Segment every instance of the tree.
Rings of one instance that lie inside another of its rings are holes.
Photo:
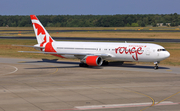
[[[145,27],[146,26],[144,22],[142,22],[140,26],[143,27]]]
[[[180,24],[180,15],[179,15],[176,13],[172,14],[160,14],[162,15],[154,14],[149,14],[141,15],[143,14],[131,15],[43,15],[37,16],[41,22],[46,28],[46,26],[65,27],[116,27],[133,26],[139,26],[143,27],[147,25],[151,25],[156,26],[157,23],[164,23],[164,24],[168,23],[172,23],[172,26],[176,26]],[[16,26],[23,27],[27,27],[32,26],[31,21],[29,16],[17,16],[19,15],[12,16],[8,16],[0,15],[0,26],[5,26],[7,25],[15,27]]]
[[[128,27],[132,26],[128,23],[125,25]]]
[[[158,26],[156,25],[158,24],[153,22],[151,25],[154,27]]]
[[[138,27],[140,25],[137,23],[132,23],[131,26],[134,27]]]

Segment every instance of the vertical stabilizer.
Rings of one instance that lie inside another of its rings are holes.
[[[54,41],[46,30],[38,19],[35,15],[30,15],[32,23],[34,29],[38,44],[39,44],[43,45],[44,43],[53,42]]]

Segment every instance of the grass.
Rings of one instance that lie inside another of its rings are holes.
[[[51,33],[49,34],[53,37],[82,37],[97,38],[153,38],[166,39],[164,38],[169,39],[180,39],[180,33],[176,32],[170,32],[172,33],[168,32],[67,32],[69,33],[65,32],[60,32],[62,33]]]
[[[180,66],[180,43],[157,43],[160,45],[164,46],[166,49],[167,50],[169,51],[171,55],[170,56],[170,57],[160,63],[167,65],[176,66]]]
[[[165,47],[166,50],[171,54],[170,57],[160,62],[161,65],[174,66],[180,66],[180,44],[178,43],[155,43],[160,45],[164,47]],[[148,64],[150,63],[145,63]]]
[[[49,30],[51,36],[54,37],[80,37],[97,38],[150,38],[167,39],[180,39],[180,33],[178,32],[137,32],[124,32],[126,31],[120,32],[116,32],[108,31],[106,32],[96,31],[90,32],[92,31],[73,32],[52,32],[51,34],[50,30],[139,30],[137,29],[144,30],[150,30],[148,29],[157,30],[176,30],[180,28],[176,27],[143,27],[145,28],[139,27],[46,27],[47,30]],[[9,31],[0,31],[0,36],[21,36],[26,37],[31,36],[35,36],[34,32],[32,27],[0,27],[0,30],[11,30]],[[24,31],[17,31],[19,30],[26,30]],[[25,31],[27,30],[33,30],[31,31]],[[14,31],[11,31],[12,30]]]
[[[78,37],[95,38],[148,38],[169,39],[180,39],[180,33],[178,32],[90,32],[86,31],[88,32],[64,32],[48,33],[53,37]],[[12,31],[14,32],[7,32],[9,33],[5,32],[7,33],[3,32],[0,32],[0,36],[23,36],[23,37],[25,36],[29,37],[27,36],[35,36],[34,32],[33,31],[31,32],[23,32],[19,33],[18,31],[16,32]]]
[[[97,31],[93,32],[83,31],[85,32],[57,32],[51,33],[49,34],[53,37],[82,37],[101,38],[144,38],[173,39],[180,39],[180,33],[178,32],[107,32],[101,32]],[[33,48],[13,46],[12,45],[12,44],[25,45],[32,45],[37,44],[37,40],[25,40],[5,39],[0,39],[0,57],[8,57],[27,58],[42,58],[57,59],[57,57],[50,55],[44,54],[24,53],[19,53],[16,51],[37,51]],[[46,27],[47,30],[139,30],[137,29],[144,30],[150,30],[148,29],[157,30],[179,30],[179,28],[177,27],[143,27],[145,28],[139,27]],[[180,66],[180,44],[178,43],[156,43],[163,46],[170,52],[171,56],[167,59],[162,61],[161,64],[166,65],[176,66]],[[0,30],[16,30],[18,31],[0,31],[0,36],[35,36],[34,32],[32,27],[0,27]],[[33,31],[23,31],[19,32],[18,30],[31,30]],[[148,64],[150,63],[146,63],[144,64]]]
[[[0,57],[8,57],[23,58],[44,58],[57,59],[57,57],[46,54],[42,54],[26,53],[20,53],[17,51],[38,51],[33,48],[26,47],[12,46],[12,44],[21,45],[33,45],[37,44],[37,41],[35,40],[24,40],[8,39],[0,39]]]
[[[35,40],[23,40],[7,39],[0,39],[0,57],[4,57],[27,58],[35,58],[40,59],[44,58],[53,59],[62,59],[51,55],[46,54],[42,54],[26,53],[20,53],[17,51],[37,51],[33,48],[26,47],[12,46],[12,44],[21,45],[33,45],[37,44],[37,41]],[[161,65],[174,66],[180,66],[180,44],[178,43],[156,43],[163,46],[169,51],[171,55],[168,59],[161,61]],[[144,63],[140,62],[140,64],[153,64],[151,63]]]

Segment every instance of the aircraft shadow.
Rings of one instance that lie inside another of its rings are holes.
[[[25,63],[44,63],[42,62],[50,63],[65,64],[73,64],[78,66],[70,66],[54,67],[47,67],[31,68],[26,68],[29,69],[46,69],[50,68],[48,69],[53,68],[77,68],[79,67],[79,63],[81,62],[77,62],[63,61],[56,61],[59,59],[51,59],[53,60],[47,59],[42,59],[42,61],[34,61],[22,62]],[[104,67],[109,67],[107,66],[116,67],[120,67],[131,68],[135,68],[150,69],[154,69],[154,66],[141,65],[137,65],[132,63],[127,63],[123,64],[119,62],[109,62],[109,64],[104,66],[98,67],[94,66],[84,67],[81,68],[87,68],[98,69],[102,69]],[[159,69],[169,69],[171,68],[159,66]]]
[[[110,62],[109,65],[106,66],[120,67],[133,68],[137,68],[150,69],[154,69],[154,66],[140,65],[139,65],[132,63],[127,63],[123,64],[116,62]],[[171,68],[159,66],[159,69],[169,69]]]
[[[79,68],[79,66],[63,66],[61,67],[43,67],[29,68],[24,68],[27,69],[54,69],[59,68],[57,69],[66,68]],[[96,69],[104,69],[101,67],[96,67],[90,66],[88,67],[80,67],[83,68]]]
[[[51,66],[53,67],[42,67],[30,68],[24,68],[27,69],[55,69],[60,68],[58,69],[63,68],[78,68],[80,66],[65,66],[59,67],[55,67]]]
[[[79,64],[79,62],[71,62],[67,61],[69,62],[65,61],[56,61],[59,59],[51,59],[53,60],[47,59],[42,59],[42,61],[32,61],[22,62],[25,63],[43,63],[44,62],[49,63],[53,63],[66,64]]]
[[[135,68],[139,68],[150,69],[154,69],[154,66],[150,66],[138,65],[125,65],[127,64],[120,66],[123,67]],[[159,69],[171,69],[167,67],[160,67],[159,65]]]
[[[22,62],[25,63],[44,63],[42,62],[51,63],[64,64],[75,64],[76,65],[77,63],[77,66],[69,66],[55,67],[45,67],[31,68],[25,68],[28,69],[46,69],[59,68],[79,68],[79,63],[81,62],[73,62],[67,61],[69,62],[65,61],[56,61],[59,59],[51,59],[53,60],[49,59],[42,59],[42,61],[34,61]],[[88,67],[81,67],[84,68],[97,69],[102,69],[102,67],[90,66]]]

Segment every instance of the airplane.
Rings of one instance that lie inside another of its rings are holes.
[[[37,40],[38,44],[37,44],[33,46],[27,46],[29,47],[33,47],[40,51],[20,51],[18,52],[35,53],[40,53],[49,54],[62,58],[80,59],[80,63],[79,66],[81,67],[94,66],[100,66],[104,64],[108,64],[108,61],[118,61],[123,63],[125,61],[149,62],[154,62],[155,66],[154,65],[154,69],[158,69],[158,66],[159,62],[169,57],[170,53],[163,47],[159,45],[151,43],[127,43],[107,42],[82,42],[62,41],[56,41],[52,38],[38,19],[35,15],[30,15],[30,16],[35,33]]]

